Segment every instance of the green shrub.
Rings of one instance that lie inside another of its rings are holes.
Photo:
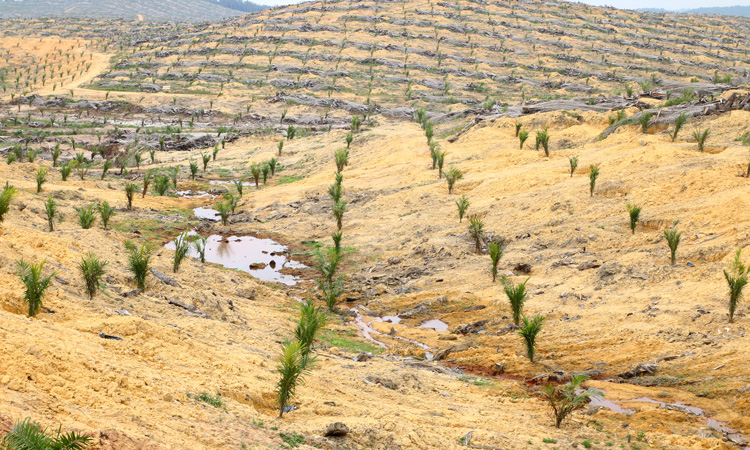
[[[268,166],[271,172],[271,176],[275,176],[275,173],[278,167],[278,160],[274,157],[273,157],[268,160]]]
[[[491,271],[493,284],[496,280],[498,271],[498,265],[499,261],[502,256],[504,248],[499,244],[493,241],[489,245],[489,253],[491,260]]]
[[[703,152],[705,148],[705,143],[709,134],[709,129],[706,129],[702,131],[696,130],[693,132],[693,136],[696,141],[697,142],[699,151]]]
[[[58,209],[58,203],[54,200],[52,196],[50,195],[45,202],[45,211],[47,218],[50,232],[54,231],[54,221],[57,217],[59,220],[60,216]]]
[[[100,214],[102,222],[103,228],[107,229],[110,218],[115,215],[115,208],[109,205],[107,201],[100,203],[97,208]]]
[[[676,139],[678,134],[681,129],[687,121],[688,117],[685,113],[681,113],[675,120],[675,127],[672,134],[671,135],[671,139],[673,143]]]
[[[297,131],[297,129],[295,126],[291,125],[289,125],[286,131],[287,131],[287,139],[292,140],[293,140],[296,135]]]
[[[83,229],[90,229],[96,219],[96,214],[95,216],[96,208],[96,204],[91,204],[87,206],[89,207],[75,208],[78,213],[78,221]]]
[[[100,260],[97,256],[90,252],[86,256],[82,257],[82,261],[79,264],[79,269],[84,280],[86,291],[91,301],[92,300],[101,284],[101,280],[104,274],[104,268],[108,265],[108,261]]]
[[[59,428],[54,435],[41,425],[27,418],[22,421],[17,422],[4,438],[0,442],[0,448],[7,450],[83,450],[89,447],[92,441],[92,437],[74,432],[63,434]]]
[[[519,325],[523,309],[523,306],[527,298],[526,285],[529,279],[528,277],[525,281],[516,285],[509,281],[505,280],[503,283],[503,289],[509,301],[513,317],[514,324]]]
[[[40,167],[37,172],[36,175],[36,182],[37,188],[36,192],[41,194],[43,184],[47,181],[47,174],[49,169],[46,167]]]
[[[480,217],[476,215],[471,215],[473,216],[469,216],[469,226],[468,228],[470,237],[474,240],[475,246],[477,253],[482,253],[482,246],[484,238],[484,223]]]
[[[349,149],[350,147],[354,137],[352,133],[348,133],[345,138],[345,141],[347,145],[346,148]]]
[[[132,204],[134,196],[138,189],[137,185],[133,183],[128,182],[125,186],[125,191],[127,199],[127,208],[128,210],[132,210]]]
[[[671,264],[674,265],[676,261],[676,251],[680,242],[681,238],[681,233],[676,230],[677,222],[675,222],[672,228],[664,230],[663,233],[667,241],[670,250]]]
[[[6,182],[5,186],[0,194],[0,222],[3,222],[7,213],[8,213],[10,209],[10,205],[12,198],[16,195],[17,191],[13,186],[11,186]]]
[[[466,195],[462,195],[456,202],[457,208],[458,209],[459,221],[461,223],[464,216],[470,205],[470,203]]]
[[[42,272],[46,259],[39,264],[27,263],[22,257],[17,263],[17,274],[25,286],[24,300],[28,307],[28,314],[30,318],[36,316],[42,307],[42,300],[50,284],[52,278],[56,273],[54,272],[46,277],[42,277]]]
[[[455,183],[463,177],[463,173],[458,169],[453,167],[445,173],[446,179],[448,186],[448,191],[451,195],[454,187]]]
[[[520,327],[519,334],[524,340],[527,356],[531,362],[534,362],[536,346],[536,339],[538,334],[541,330],[545,318],[538,315],[529,320],[525,315],[522,318],[523,325]]]
[[[630,225],[631,233],[634,234],[636,228],[639,221],[639,217],[642,209],[642,207],[633,205],[629,203],[625,205],[629,215],[630,221]]]
[[[129,254],[128,257],[128,269],[133,275],[138,289],[145,290],[146,286],[146,279],[149,269],[150,259],[152,255],[153,251],[145,241],[140,248],[130,241],[126,241],[124,245]]]
[[[750,271],[741,261],[741,249],[738,249],[730,267],[729,271],[724,270],[724,275],[729,287],[729,293],[730,297],[729,302],[729,323],[733,322],[737,305],[742,295],[742,291],[748,282],[748,271]]]
[[[523,149],[524,144],[528,138],[529,136],[529,132],[525,130],[521,130],[518,135],[519,141],[519,149]]]
[[[591,163],[590,168],[589,176],[590,180],[590,196],[593,196],[597,179],[599,175],[599,167]]]
[[[555,422],[555,426],[559,428],[564,420],[574,411],[584,409],[590,402],[592,397],[600,397],[603,393],[593,389],[583,390],[582,384],[589,378],[583,375],[573,375],[568,383],[561,386],[549,385],[545,385],[542,390],[543,395],[550,405]]]
[[[570,158],[569,156],[570,172],[570,177],[573,177],[574,173],[578,166],[579,158],[578,156],[571,156]]]
[[[282,351],[278,366],[276,371],[280,376],[276,389],[277,401],[279,408],[279,418],[282,418],[286,408],[296,392],[298,386],[304,382],[304,376],[310,372],[315,361],[315,357],[305,352],[303,344],[298,341],[285,343],[282,347]]]

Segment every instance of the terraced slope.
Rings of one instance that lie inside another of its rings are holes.
[[[102,0],[25,0],[19,1],[5,0],[0,2],[0,18],[72,17],[100,18],[154,21],[213,21],[242,14],[240,12],[201,0],[142,0],[124,1]]]

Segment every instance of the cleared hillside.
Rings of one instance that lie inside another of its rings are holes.
[[[746,84],[748,21],[736,18],[648,14],[557,2],[325,2],[275,9],[213,23],[173,24],[91,19],[7,19],[0,24],[0,177],[18,190],[0,224],[0,386],[0,437],[19,418],[30,417],[47,426],[91,433],[105,450],[293,448],[339,450],[455,449],[736,450],[750,445],[750,306],[742,297],[730,324],[726,275],[739,248],[742,262],[750,258],[750,96]],[[311,347],[318,361],[280,419],[276,393],[281,344],[295,337],[300,301],[309,300],[331,314]],[[555,428],[542,387],[564,383],[579,373],[604,394]],[[42,275],[54,274],[40,314],[29,318],[16,260],[46,263]],[[524,315],[545,317],[532,361],[514,322],[506,287],[525,285]],[[171,241],[186,230],[214,240],[221,261],[186,258],[176,271]],[[339,230],[341,293],[324,302],[325,271],[314,251],[332,247]],[[289,248],[263,253],[263,258],[288,258],[308,267],[247,260],[237,243],[250,236],[273,239]],[[78,266],[88,251],[108,261],[100,291],[89,299]],[[144,290],[136,289],[125,241],[155,248]],[[116,210],[108,225],[82,226],[81,214],[106,202]],[[294,286],[260,279],[259,271],[275,269],[299,280]],[[673,264],[664,234],[682,232]],[[338,421],[347,425],[344,436],[326,436],[325,429]],[[493,281],[490,245],[503,247]],[[47,217],[49,200],[55,201],[63,221]],[[632,230],[627,205],[643,207]],[[469,203],[462,219],[457,207]]]
[[[0,18],[78,17],[100,19],[120,19],[144,21],[173,21],[177,22],[186,21],[194,22],[201,21],[214,21],[242,14],[241,12],[227,8],[202,0],[142,0],[124,1],[102,0],[23,0],[19,1],[9,0],[0,0]]]

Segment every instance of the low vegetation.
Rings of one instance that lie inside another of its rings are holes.
[[[544,386],[542,393],[551,408],[556,427],[560,428],[564,420],[574,412],[583,409],[588,406],[592,398],[602,396],[601,392],[591,389],[584,390],[582,385],[588,378],[583,375],[573,375],[570,381],[564,385],[558,386],[550,384]]]
[[[24,300],[28,307],[28,317],[34,317],[38,314],[42,307],[43,298],[50,284],[52,277],[56,275],[56,271],[45,277],[42,273],[46,259],[39,263],[29,263],[22,258],[16,263],[17,267],[17,274],[25,287]]]

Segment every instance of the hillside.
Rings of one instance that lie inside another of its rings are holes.
[[[727,280],[737,249],[746,265],[749,260],[750,114],[748,19],[652,14],[560,2],[363,2],[314,2],[206,23],[133,23],[104,19],[7,19],[0,22],[0,181],[18,189],[0,223],[0,354],[0,437],[22,418],[93,435],[97,449],[117,450],[290,448],[311,449],[604,449],[734,450],[750,446],[750,356],[747,297],[741,297],[730,323]],[[281,347],[296,338],[301,303],[309,300],[328,314],[310,349],[317,360],[280,418],[277,393]],[[543,389],[569,382],[575,374],[588,377],[584,385],[602,393],[556,427]],[[17,260],[45,263],[41,275],[53,277],[39,314],[29,318]],[[520,309],[527,318],[544,317],[531,358],[514,321],[508,291],[526,293]],[[89,252],[107,261],[99,291],[88,297],[79,264]],[[126,241],[154,248],[143,289],[138,289]],[[194,252],[175,268],[175,239],[183,232],[191,243],[206,237],[206,263]],[[92,227],[84,227],[87,208],[104,209],[104,201],[115,210],[106,227],[99,211]],[[674,262],[665,238],[681,232]],[[502,247],[494,280],[490,252]],[[627,209],[643,207],[632,225]],[[47,217],[51,200],[62,217]],[[332,273],[333,254],[344,255]]]
[[[130,1],[94,0],[0,0],[0,18],[77,17],[99,19],[118,19],[148,21],[188,21],[192,22],[201,21],[214,21],[229,17],[235,16],[243,13],[203,0],[138,0]]]

